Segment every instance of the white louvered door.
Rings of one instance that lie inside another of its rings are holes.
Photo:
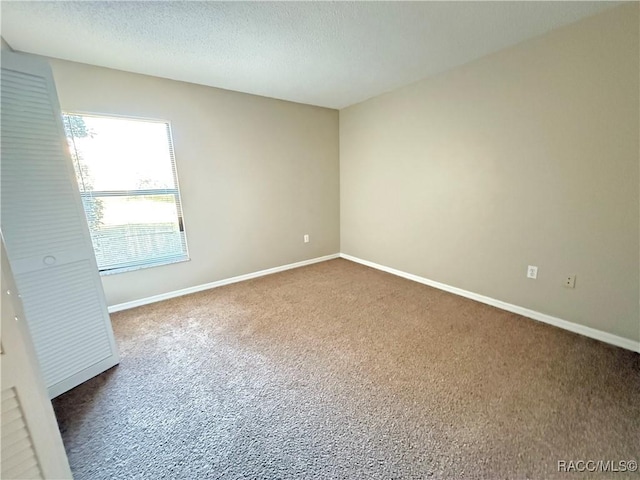
[[[64,134],[56,92],[49,66],[44,60],[2,51],[1,78],[1,154],[1,228],[17,286],[21,293],[27,321],[46,385],[52,398],[117,364],[119,359],[91,241]]]
[[[2,337],[0,341],[1,385],[1,436],[0,479],[61,479],[71,478],[71,472],[50,401],[39,371],[36,357],[24,319],[24,314],[7,260],[3,242],[2,247],[2,290],[0,294],[2,322]]]

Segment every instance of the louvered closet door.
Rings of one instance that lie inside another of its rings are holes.
[[[118,363],[118,355],[85,217],[64,135],[56,93],[50,69],[45,61],[27,56],[2,52],[1,85],[1,155],[1,224],[9,259],[23,303],[27,320],[46,385],[51,399]]]
[[[36,357],[24,319],[24,314],[5,254],[4,244],[2,244],[2,287],[1,291],[2,335],[0,352],[1,374],[1,438],[0,479],[64,479],[71,478],[69,465],[53,410],[40,374]]]

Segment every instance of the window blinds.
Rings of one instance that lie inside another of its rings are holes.
[[[88,115],[64,114],[64,124],[98,265],[101,272],[118,272],[148,266],[160,265],[188,259],[187,246],[170,129],[170,125],[165,122]]]

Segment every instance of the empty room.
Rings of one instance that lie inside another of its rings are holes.
[[[632,478],[640,458],[640,2],[400,2],[2,1],[1,7],[1,60],[2,406],[1,478],[150,479],[467,479]]]

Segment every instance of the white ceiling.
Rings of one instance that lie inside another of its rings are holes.
[[[110,1],[88,2],[22,2],[2,1],[2,36],[15,50],[293,101],[334,108],[341,108],[462,64],[614,6],[619,2],[230,2],[126,2]]]

